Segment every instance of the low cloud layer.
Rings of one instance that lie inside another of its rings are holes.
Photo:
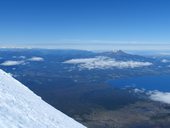
[[[45,60],[41,57],[33,57],[27,60],[31,61],[43,61]]]
[[[132,61],[117,61],[111,58],[102,56],[98,56],[100,57],[91,58],[75,59],[68,60],[63,63],[72,64],[78,65],[78,67],[83,68],[90,69],[88,70],[93,69],[103,69],[114,68],[114,67],[122,69],[123,68],[134,68],[148,66],[152,65],[152,63],[148,62]]]
[[[3,62],[3,63],[0,64],[0,65],[2,65],[2,66],[16,66],[16,65],[26,64],[26,62],[28,62],[28,61],[44,61],[44,59],[42,57],[32,57],[33,58],[25,59],[26,57],[25,56],[21,56],[19,58],[24,60],[14,61],[14,60],[8,60]],[[16,56],[15,58],[17,58]],[[25,60],[24,59],[25,59]]]
[[[170,61],[170,60],[164,59],[161,61],[164,63],[169,63]]]
[[[157,91],[153,91],[149,93],[150,97],[151,100],[165,103],[170,104],[170,92],[163,92]]]
[[[165,104],[170,104],[170,92],[162,92],[157,90],[149,91],[148,90],[135,88],[133,91],[134,93],[138,94],[142,94],[143,96],[143,94],[147,96],[150,100],[158,102],[167,103]]]
[[[0,64],[3,66],[12,66],[19,65],[24,63],[24,61],[15,61],[10,60],[6,61]]]

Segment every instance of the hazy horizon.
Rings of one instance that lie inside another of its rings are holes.
[[[166,51],[170,50],[170,44],[151,44],[145,44],[127,43],[113,43],[115,44],[109,43],[88,43],[84,44],[74,43],[69,43],[61,44],[63,43],[59,43],[57,44],[33,44],[35,45],[27,44],[2,44],[1,43],[0,48],[29,48],[51,49],[71,49],[84,50],[101,51],[119,50],[134,51]]]

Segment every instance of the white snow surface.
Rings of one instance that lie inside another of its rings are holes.
[[[0,69],[0,128],[85,128],[85,126],[84,126],[56,109],[45,102],[38,96],[35,94],[25,86],[5,72]]]

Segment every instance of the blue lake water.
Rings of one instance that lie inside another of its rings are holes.
[[[158,75],[156,76],[145,76],[139,77],[125,78],[114,80],[108,80],[107,83],[114,87],[118,88],[131,87],[139,88],[143,88],[147,90],[156,90],[168,92],[170,91],[170,75]]]

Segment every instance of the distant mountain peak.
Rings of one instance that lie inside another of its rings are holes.
[[[118,49],[119,50],[113,49],[112,52],[115,53],[120,52],[124,52],[122,50]]]
[[[118,55],[127,55],[129,54],[121,50],[111,50],[113,51],[108,51],[101,53],[107,56]]]
[[[111,52],[118,54],[128,54],[124,52],[125,51],[119,50],[114,50]]]
[[[125,61],[131,60],[138,61],[145,61],[143,60],[148,61],[152,60],[151,59],[144,56],[136,55],[124,52],[125,51],[119,50],[111,50],[113,51],[108,51],[99,53],[95,56],[104,56],[116,59],[117,60],[118,60],[122,61],[120,60]]]

